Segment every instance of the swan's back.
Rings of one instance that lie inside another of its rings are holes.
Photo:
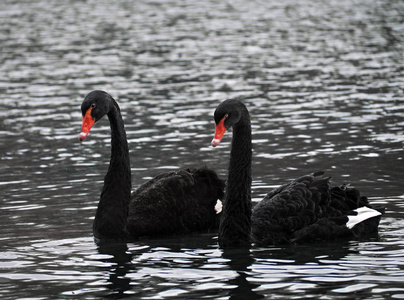
[[[223,198],[224,182],[220,180],[215,172],[207,168],[199,169],[187,169],[169,172],[161,174],[139,187],[132,195],[129,209],[129,213],[127,229],[130,236],[134,238],[145,236],[153,236],[184,233],[198,232],[217,228],[219,223],[219,214],[216,213],[215,208],[218,199]]]
[[[253,240],[257,245],[279,244],[304,242],[320,240],[327,240],[345,237],[360,236],[366,233],[377,234],[377,228],[380,217],[370,219],[355,226],[352,230],[347,227],[348,215],[356,215],[355,209],[369,205],[366,197],[361,197],[357,189],[345,186],[330,188],[330,178],[324,177],[320,173],[301,177],[272,191],[260,202],[254,208],[252,214],[252,234]]]

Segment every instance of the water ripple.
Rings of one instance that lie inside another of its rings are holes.
[[[312,298],[330,297],[344,300],[353,295],[364,298],[402,298],[404,233],[402,176],[404,111],[402,59],[404,35],[403,24],[403,1],[330,1],[323,3],[307,0],[297,4],[292,0],[277,3],[270,1],[205,2],[201,3],[170,1],[74,1],[66,4],[39,0],[18,2],[5,0],[0,3],[0,40],[1,44],[0,87],[2,98],[0,105],[0,184],[1,236],[0,257],[1,297],[6,299],[59,297],[216,298]],[[379,239],[374,241],[302,246],[254,248],[246,252],[223,252],[217,248],[217,235],[142,241],[128,245],[96,246],[92,239],[91,226],[110,155],[110,129],[107,118],[99,120],[84,143],[76,141],[81,128],[80,104],[85,95],[93,89],[106,90],[117,100],[121,108],[129,143],[133,188],[164,170],[203,165],[213,166],[223,179],[226,175],[231,135],[225,135],[219,148],[209,147],[214,131],[213,110],[224,98],[241,97],[250,110],[253,133],[253,201],[258,201],[271,189],[295,177],[318,170],[325,170],[332,178],[333,184],[352,183],[374,203],[386,206],[386,213],[381,222]]]

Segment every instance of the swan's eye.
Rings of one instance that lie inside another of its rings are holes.
[[[93,102],[91,105],[91,108],[95,108],[96,106],[95,102],[94,104]]]
[[[224,117],[225,119],[228,118],[229,115],[227,114],[226,113]]]

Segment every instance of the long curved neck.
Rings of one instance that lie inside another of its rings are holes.
[[[131,190],[131,174],[129,152],[125,129],[120,110],[116,102],[112,100],[110,111],[107,114],[110,122],[111,132],[111,158],[109,167],[104,179],[104,184],[97,210],[94,222],[93,229],[95,237],[100,238],[124,238],[126,235],[126,228]]]
[[[238,123],[233,126],[233,134],[228,173],[228,178],[226,190],[226,196],[224,202],[223,209],[219,231],[219,244],[221,247],[244,246],[249,246],[251,242],[250,234],[251,228],[251,160],[252,156],[251,129],[250,118],[246,108],[242,117]]]

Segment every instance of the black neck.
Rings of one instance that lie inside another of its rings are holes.
[[[109,119],[111,130],[111,158],[109,167],[104,179],[104,184],[93,227],[95,236],[102,238],[122,238],[126,236],[126,227],[131,190],[131,174],[129,152],[125,129],[120,110],[116,102],[112,99],[111,107],[107,115]]]
[[[251,127],[249,115],[246,108],[239,122],[233,126],[233,134],[228,173],[228,178],[226,190],[226,195],[223,206],[223,209],[219,231],[219,243],[221,247],[242,246],[249,246],[251,241],[250,239],[251,223],[251,161],[252,155],[251,132]]]

